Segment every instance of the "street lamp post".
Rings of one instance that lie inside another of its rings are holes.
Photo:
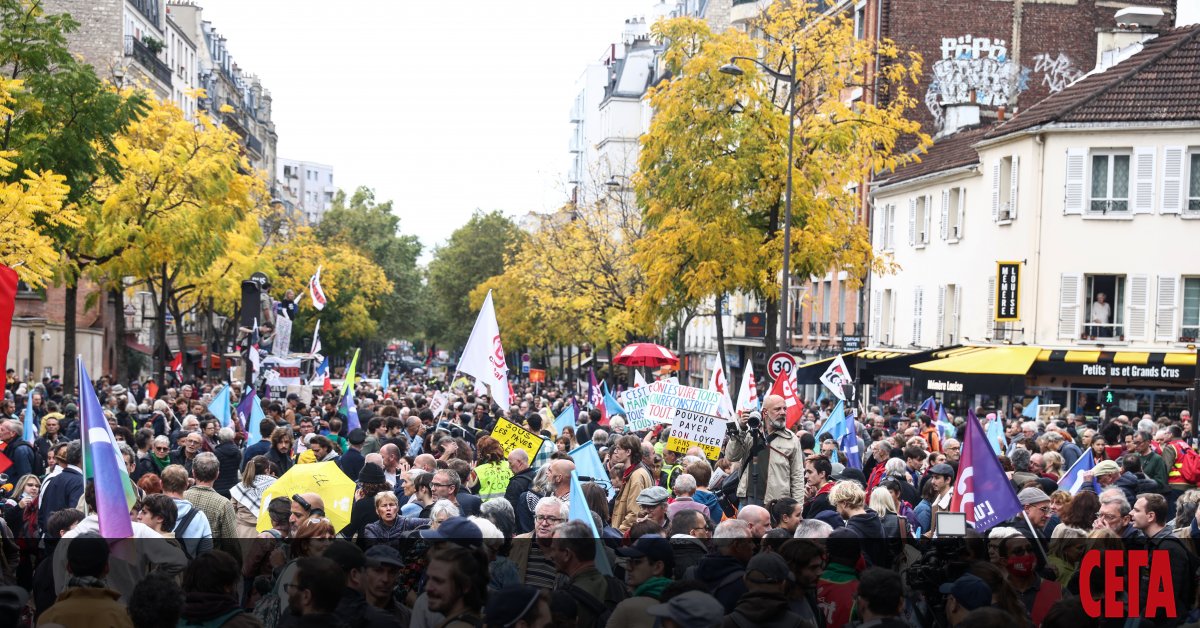
[[[790,237],[792,210],[795,121],[795,98],[797,87],[797,81],[794,74],[796,65],[796,52],[793,48],[789,74],[785,74],[772,68],[755,58],[742,56],[731,57],[729,62],[718,70],[722,73],[740,77],[745,73],[735,62],[739,60],[750,61],[774,78],[789,85],[785,111],[787,115],[789,127],[788,139],[784,221],[783,226],[784,233],[782,275],[780,305],[779,350],[790,351],[791,344],[788,330],[790,273]]]

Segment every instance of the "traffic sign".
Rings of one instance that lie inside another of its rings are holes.
[[[770,357],[767,363],[768,371],[773,379],[778,379],[783,373],[790,377],[795,370],[796,364],[796,360],[794,356],[787,352],[777,352]]]
[[[531,361],[531,357],[529,353],[523,353],[521,356],[521,369],[523,374],[528,374],[530,371]]]

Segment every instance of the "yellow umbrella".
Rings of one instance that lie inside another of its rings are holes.
[[[334,527],[335,532],[339,531],[350,522],[356,484],[342,472],[334,461],[295,465],[266,489],[262,495],[259,519],[256,528],[260,533],[272,528],[267,506],[274,497],[289,497],[299,493],[315,493],[323,499],[326,516]]]

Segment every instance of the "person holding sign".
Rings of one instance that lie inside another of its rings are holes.
[[[763,505],[767,502],[789,496],[802,504],[805,496],[805,466],[799,440],[786,426],[786,409],[784,397],[777,395],[768,395],[763,402],[761,418],[757,413],[740,413],[734,431],[729,438],[726,455],[731,462],[741,462],[742,471],[738,486],[739,508],[748,505]],[[762,428],[762,422],[766,422],[766,433]]]

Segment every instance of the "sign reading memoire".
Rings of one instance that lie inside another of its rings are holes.
[[[997,261],[997,269],[994,319],[997,322],[1010,322],[1020,320],[1020,303],[1019,294],[1021,261]]]

